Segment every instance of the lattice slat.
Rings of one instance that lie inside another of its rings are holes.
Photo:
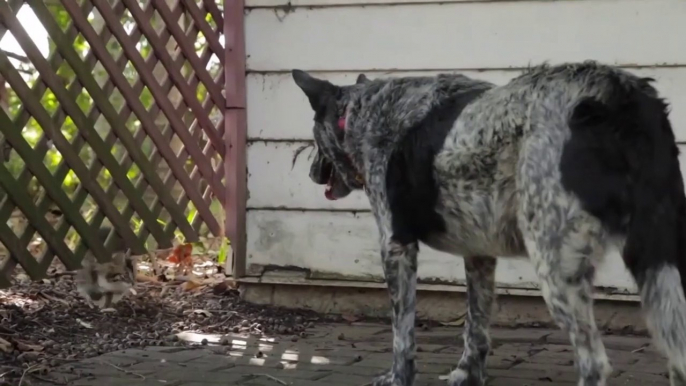
[[[182,3],[186,8],[193,19],[197,27],[203,34],[208,44],[208,46],[218,58],[221,64],[224,64],[225,59],[223,53],[223,48],[220,43],[219,38],[219,31],[215,31],[205,19],[205,17],[200,9],[193,0],[182,0]],[[208,4],[216,9],[216,14],[213,14],[214,16],[219,15],[219,19],[221,19],[221,14],[215,4],[210,2]],[[165,16],[160,12],[163,18]],[[218,23],[221,27],[221,22]]]
[[[165,187],[171,189],[176,181],[173,177],[172,170],[164,179]],[[155,199],[153,202],[151,211],[158,216],[163,208],[159,200]],[[142,175],[136,183],[136,188],[143,191],[148,184]],[[93,224],[99,226],[105,216],[99,210],[93,219]],[[160,161],[161,155],[156,147],[151,156],[151,162],[154,164]],[[172,88],[172,84],[170,79],[166,78],[161,88],[168,93]],[[156,62],[153,55],[146,62],[147,66],[150,71],[154,69]],[[162,131],[164,137],[168,142],[171,138],[171,133],[168,124]],[[151,116],[157,116],[161,109],[154,103],[149,112]],[[134,212],[131,206],[127,206],[122,214],[127,218],[130,218]],[[138,94],[143,87],[142,82],[139,78],[133,88]],[[165,228],[165,233],[170,233],[174,231],[175,227],[175,223],[171,222]],[[132,39],[137,39],[140,35],[139,29],[136,27],[131,34]],[[149,234],[144,228],[139,235],[139,239],[144,240]],[[81,256],[85,251],[85,247],[81,245],[76,253],[77,258]],[[160,36],[162,40],[168,39],[170,35],[165,29]],[[153,9],[150,7],[145,9],[149,16],[152,16]],[[136,135],[137,140],[141,138],[143,132],[139,131]],[[128,106],[126,106],[122,112],[129,114]],[[188,200],[180,204],[181,207],[186,207]],[[184,159],[178,164],[184,164],[186,160]],[[175,12],[178,18],[180,12]],[[183,102],[179,108],[183,109]],[[197,180],[193,179],[193,182],[197,184]],[[206,64],[209,58],[205,59]],[[196,230],[198,226],[193,226]],[[181,58],[175,59],[180,60]]]
[[[95,231],[101,226],[102,222],[105,218],[104,212],[99,208],[91,221],[91,228]],[[77,206],[81,206],[88,196],[87,190],[80,186],[76,191],[74,201]],[[120,113],[120,119],[125,122],[133,111],[126,104]],[[75,251],[75,255],[78,260],[82,259],[87,249],[82,242]],[[116,137],[113,131],[110,131],[105,139],[105,143],[111,147],[116,141]],[[116,195],[118,191],[117,186],[113,184],[107,189],[106,194],[113,199]],[[126,57],[122,54],[116,61],[118,68],[123,72],[126,62]],[[99,162],[95,162],[90,168],[92,175],[97,175],[103,167]],[[129,156],[120,162],[123,169],[128,169],[133,164],[133,160]],[[115,87],[110,77],[103,87],[103,91],[110,93]],[[143,85],[139,79],[133,86],[134,91],[138,94],[142,93]],[[139,130],[134,136],[134,140],[138,143],[142,142],[145,135],[145,133]],[[130,220],[133,210],[129,204],[123,214],[123,216],[126,220]],[[102,41],[106,41],[112,34],[105,28],[100,34]],[[117,3],[113,10],[116,14],[121,15],[124,9],[122,3]],[[95,54],[90,50],[86,59],[87,63],[90,58],[95,65]],[[93,106],[92,112],[93,122],[99,114],[99,110]],[[140,33],[136,27],[131,33],[132,38],[136,38],[140,37]],[[67,223],[62,225],[58,232],[62,231],[66,235],[68,228]],[[51,250],[46,250],[43,258],[51,258]],[[150,68],[154,67],[154,57],[150,57],[148,61],[150,64]],[[137,183],[135,187],[140,192],[144,190],[146,185],[141,189],[141,184]],[[144,237],[138,237],[142,244],[148,234],[147,232]],[[152,210],[153,215],[158,216],[160,211]],[[152,165],[156,163],[156,160],[151,160]],[[127,215],[127,209],[131,212]],[[152,116],[157,113],[151,112]],[[146,181],[142,177],[141,181]]]
[[[44,158],[49,148],[49,137],[43,134],[33,149],[37,158]],[[25,127],[31,117],[24,105],[21,107],[14,121],[14,127]],[[37,99],[41,100],[47,88],[40,75],[32,87],[32,91]],[[27,246],[33,238],[36,231],[29,221],[20,239],[21,245]],[[2,204],[0,210],[0,220],[8,217],[13,211],[15,207],[12,201],[7,198]],[[32,177],[30,170],[25,166],[17,180],[17,185],[26,186]],[[38,213],[42,215],[47,211],[52,201],[47,194],[43,196],[37,207]],[[58,167],[54,175],[57,180],[63,180],[70,169],[63,160]],[[52,68],[58,68],[64,60],[57,52],[53,52],[48,60]],[[59,108],[53,117],[56,127],[60,127],[68,116]],[[5,262],[2,272],[11,272],[16,264],[16,259],[10,259]],[[57,231],[57,237],[64,238],[70,228],[68,223],[64,223]],[[78,94],[82,88],[79,82],[73,82],[69,89],[71,93]],[[53,257],[51,249],[47,249],[48,256],[41,259],[41,266],[49,264]],[[83,142],[82,137],[77,137],[73,144],[77,152]],[[82,7],[84,13],[88,13],[94,7],[86,1]],[[70,25],[67,33],[70,39],[75,39],[77,34]],[[16,16],[19,9],[18,5],[23,0],[10,3]],[[86,59],[90,66],[96,65],[90,52]],[[91,115],[99,115],[98,109],[92,109]],[[76,200],[74,206],[79,207],[83,204]],[[4,31],[0,31],[0,40],[4,34]],[[103,31],[103,38],[107,31]]]
[[[144,174],[149,177],[149,182],[156,193],[167,206],[174,220],[182,230],[190,235],[194,235],[194,231],[179,208],[175,206],[173,200],[154,170],[153,166],[142,152],[139,145],[134,140],[129,130],[119,118],[117,112],[108,97],[98,85],[95,79],[61,31],[59,27],[49,16],[49,12],[41,0],[27,0],[43,23],[61,53],[76,73],[79,80],[88,91],[95,104],[108,121],[114,130],[119,140]],[[109,170],[118,186],[123,191],[142,219],[144,224],[157,240],[164,242],[165,236],[159,223],[140,196],[122,168],[107,149],[106,145],[98,137],[90,141],[91,145],[103,163],[107,165]],[[123,87],[115,82],[129,104],[137,100],[138,95],[134,95],[124,92],[133,90],[129,87]],[[95,48],[100,46],[96,45],[93,50],[104,65],[104,59],[112,59],[108,56],[99,56]],[[117,67],[112,67],[110,74],[116,76]],[[101,147],[107,153],[99,151]],[[77,119],[82,117],[77,113]],[[95,30],[88,28],[95,34]],[[68,109],[69,103],[61,102],[66,104]],[[144,249],[137,253],[144,253]],[[115,64],[113,60],[108,63]],[[86,33],[82,28],[81,33]]]
[[[68,115],[72,118],[80,133],[86,140],[101,161],[113,175],[120,188],[127,190],[129,197],[143,212],[148,211],[145,203],[136,195],[132,185],[124,173],[119,169],[116,161],[105,144],[94,129],[92,124],[76,104],[72,96],[67,93],[58,76],[50,67],[17,19],[13,17],[7,7],[0,3],[0,12],[6,24],[35,66]],[[138,253],[144,253],[145,249],[138,241],[133,233],[103,190],[89,174],[88,170],[59,129],[53,126],[48,113],[38,101],[29,100],[29,88],[12,67],[8,72],[11,76],[4,73],[8,81],[27,106],[30,112],[49,135],[51,140],[95,200],[106,212],[108,217],[121,233],[126,243],[131,245],[132,249]],[[82,236],[92,238],[92,246],[91,241],[87,241],[97,258],[105,260],[109,257],[93,234],[84,235],[79,231]],[[158,224],[149,225],[162,237],[162,231]],[[54,183],[54,180],[44,180],[41,184]],[[76,216],[77,210],[72,216]]]
[[[109,260],[108,249],[97,237],[97,231],[107,220],[135,253],[143,253],[152,237],[159,247],[169,246],[176,234],[194,242],[206,230],[221,236],[224,232],[211,208],[215,200],[225,202],[224,163],[212,161],[225,156],[223,117],[226,104],[222,93],[224,56],[221,38],[223,23],[219,0],[64,0],[47,3],[41,0],[10,0],[0,3],[0,39],[8,33],[13,36],[25,55],[0,52],[0,102],[7,107],[9,97],[15,98],[10,112],[0,111],[0,148],[11,145],[11,169],[0,163],[0,241],[10,256],[0,255],[0,288],[9,285],[8,277],[17,264],[34,279],[43,276],[56,255],[68,269],[77,268],[88,249],[101,261]],[[16,16],[22,6],[30,7],[45,29],[52,43],[49,54],[45,58]],[[28,221],[20,231],[7,225],[18,213]],[[25,78],[11,61],[22,60],[22,71],[29,65],[35,75]],[[48,219],[56,206],[64,215],[53,224]],[[33,247],[39,234],[46,247],[38,250]]]
[[[186,147],[193,156],[196,163],[200,160],[204,159],[200,150],[196,143],[191,138],[187,128],[182,127],[182,117],[178,115],[164,93],[154,79],[153,75],[145,70],[141,55],[129,45],[124,45],[124,50],[131,61],[139,72],[143,81],[150,90],[156,101],[170,121],[175,132],[187,146]],[[167,66],[166,68],[177,89],[180,83],[173,80],[180,75],[180,67],[171,67]],[[150,40],[155,35],[154,31],[139,24],[145,35]],[[105,2],[98,1],[94,2],[101,12],[110,10]],[[114,34],[123,37],[125,33],[121,27],[115,25],[113,30]],[[183,101],[195,100],[194,96],[186,95]],[[193,189],[184,185],[188,194],[194,194]],[[160,144],[156,143],[160,151],[165,151],[165,147]],[[208,169],[204,176],[206,178],[212,175]],[[201,203],[194,198],[193,200],[196,205]],[[161,41],[155,37],[152,40]],[[173,60],[168,55],[166,59]],[[211,218],[205,220],[211,223]],[[179,180],[183,184],[185,179]],[[206,165],[202,162],[197,165]],[[109,23],[108,17],[104,16]],[[176,77],[171,75],[176,73]],[[201,112],[198,116],[202,116]]]
[[[173,60],[150,25],[146,25],[143,13],[135,0],[124,0],[154,50],[155,54],[166,69],[175,86],[184,97],[184,99],[189,105],[214,146],[220,153],[224,154],[224,145],[217,135],[213,135],[213,128],[210,120],[204,113],[200,104],[195,97],[195,91],[188,88],[178,68],[173,68]],[[172,127],[177,135],[185,143],[190,143],[194,145],[188,148],[191,155],[195,160],[203,158],[201,150],[193,140],[188,131],[182,128],[180,117],[177,117],[179,124],[173,124]],[[214,174],[207,163],[198,163],[203,177],[209,181],[217,192],[223,196],[224,192],[219,177]],[[147,85],[167,116],[175,117],[171,104],[165,107],[164,98],[156,84],[152,87]],[[131,50],[127,54],[145,81],[145,75],[140,56],[137,51]],[[93,0],[97,8],[102,12],[107,12],[109,6],[105,0]],[[123,34],[123,28],[118,33]],[[113,31],[116,35],[118,31]]]
[[[89,42],[103,65],[108,71],[113,81],[124,96],[141,122],[142,126],[153,141],[156,146],[162,153],[177,177],[189,195],[195,195],[199,203],[202,198],[196,188],[192,186],[191,182],[182,166],[175,162],[171,162],[174,156],[169,146],[169,142],[164,139],[148,113],[127,81],[117,70],[114,60],[104,51],[104,47],[97,45],[97,38],[95,32],[82,15],[78,15],[78,6],[74,1],[66,0],[65,7],[70,13],[75,23]],[[130,43],[123,38],[126,33],[121,26],[108,24],[115,36],[121,35],[120,42],[128,56],[141,74],[141,78],[153,95],[158,94],[163,101],[168,97],[162,97],[160,85],[154,80],[154,76],[145,65],[145,61]],[[193,237],[195,232],[183,216],[178,215],[173,219],[189,237]],[[99,8],[101,13],[108,12],[110,16],[102,15],[108,23],[114,24],[113,20],[107,19],[113,17],[112,10],[107,4],[108,9],[103,10]],[[155,179],[155,192],[163,189],[163,181]],[[205,212],[205,220],[209,222],[215,221],[208,208]],[[175,203],[165,201],[165,195],[160,195],[165,207],[173,208]],[[155,173],[143,171],[146,176],[157,177]],[[180,128],[181,132],[187,133],[187,129]],[[131,58],[130,53],[134,53],[135,60]],[[202,158],[195,158],[196,162]],[[146,158],[144,163],[149,164]],[[137,207],[136,212],[141,213]],[[159,103],[157,96],[155,100]],[[98,2],[95,3],[98,8]],[[140,165],[137,159],[136,163]]]

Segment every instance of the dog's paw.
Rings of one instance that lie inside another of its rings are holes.
[[[400,383],[398,377],[397,377],[390,371],[385,374],[382,375],[375,378],[372,384],[372,386],[407,386]]]
[[[370,384],[373,386],[412,386],[414,382],[414,373],[409,372],[405,373],[400,373],[389,371],[384,374],[374,379],[373,383]]]
[[[449,386],[485,386],[485,377],[478,371],[470,371],[458,367],[451,372],[447,378]]]

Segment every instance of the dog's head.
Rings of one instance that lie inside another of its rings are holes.
[[[327,81],[318,79],[303,71],[293,70],[292,75],[296,83],[306,95],[314,112],[314,138],[316,146],[316,153],[310,169],[310,177],[315,184],[326,185],[325,194],[327,199],[334,200],[346,197],[353,190],[363,188],[364,182],[351,160],[343,145],[346,134],[346,108],[353,90],[355,86],[337,86]],[[356,86],[362,85],[369,81],[362,73],[357,79]]]

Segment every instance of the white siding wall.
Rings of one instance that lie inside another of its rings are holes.
[[[379,280],[381,276],[377,243],[377,232],[365,197],[359,192],[346,199],[332,202],[324,198],[323,187],[314,185],[308,178],[309,162],[307,149],[292,168],[293,151],[311,139],[312,113],[305,97],[293,82],[288,71],[298,68],[310,71],[337,84],[350,84],[361,71],[372,77],[457,71],[501,84],[506,82],[529,64],[593,59],[626,67],[640,75],[656,77],[658,88],[673,106],[671,117],[679,141],[686,141],[686,2],[678,0],[457,1],[438,3],[426,0],[245,0],[249,10],[246,20],[249,149],[248,270],[255,273],[264,265],[291,266],[310,269],[321,277]],[[423,247],[420,257],[420,278],[427,280],[462,282],[464,275],[462,260]],[[500,261],[497,279],[500,285],[518,288],[536,288],[536,281],[532,269],[525,259],[509,259]],[[597,285],[634,293],[635,288],[617,253],[612,252],[598,274]]]

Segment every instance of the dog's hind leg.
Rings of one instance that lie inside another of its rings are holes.
[[[495,298],[495,270],[497,262],[495,257],[483,256],[479,257],[464,257],[467,286],[467,296],[468,306],[464,334],[464,351],[456,369],[451,372],[449,386],[479,386],[484,385],[486,378],[486,361],[490,348],[490,341],[488,331],[491,318],[493,302]]]
[[[603,257],[607,238],[600,221],[582,209],[580,201],[562,187],[558,160],[564,144],[564,133],[553,129],[541,129],[524,143],[519,167],[518,184],[520,192],[520,205],[518,220],[528,254],[539,278],[542,292],[552,317],[561,328],[568,332],[575,354],[575,361],[580,377],[579,386],[604,386],[611,369],[593,314],[592,285],[595,267]]]
[[[675,386],[686,386],[686,302],[679,272],[674,265],[665,264],[660,267],[654,267],[647,270],[638,281],[642,300],[642,304],[646,317],[648,326],[656,345],[668,359],[669,363],[670,385]]]
[[[592,283],[595,269],[594,261],[602,257],[599,240],[591,229],[586,228],[585,219],[567,220],[572,228],[553,233],[533,225],[525,232],[525,244],[540,280],[541,290],[553,319],[567,333],[574,348],[576,365],[580,376],[579,386],[604,386],[611,369],[593,314]],[[532,222],[541,223],[534,217]]]

